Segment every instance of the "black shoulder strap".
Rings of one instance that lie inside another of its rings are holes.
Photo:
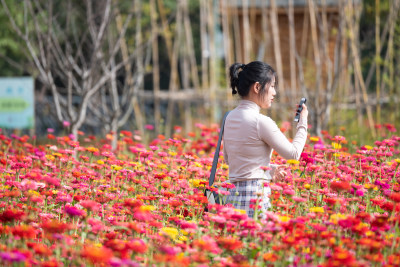
[[[209,180],[209,186],[212,186],[214,182],[216,170],[218,162],[219,155],[221,142],[224,130],[224,126],[226,118],[230,111],[229,111],[225,113],[225,114],[222,121],[220,130],[218,142],[214,156],[211,170]]]

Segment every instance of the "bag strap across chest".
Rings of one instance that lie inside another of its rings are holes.
[[[209,181],[209,186],[212,186],[214,182],[215,178],[216,169],[217,167],[220,149],[220,147],[224,130],[224,126],[226,118],[230,111],[227,111],[224,116],[221,124],[219,136],[217,145],[213,160],[213,162],[210,174]]]

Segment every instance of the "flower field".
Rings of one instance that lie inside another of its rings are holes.
[[[323,138],[310,136],[300,161],[283,159],[274,154],[273,162],[287,166],[288,174],[284,179],[270,183],[272,208],[267,214],[266,219],[249,218],[241,211],[228,206],[210,205],[206,213],[207,199],[202,195],[208,183],[208,177],[218,136],[218,128],[198,124],[194,132],[182,137],[178,132],[170,139],[160,136],[145,146],[137,134],[121,130],[116,151],[111,148],[111,136],[101,139],[81,133],[77,142],[69,136],[56,137],[50,133],[45,143],[28,136],[0,135],[0,266],[246,266],[400,266],[400,172],[399,137],[395,135],[382,137],[373,144],[359,144],[342,136],[330,136],[326,131]],[[218,188],[213,189],[224,195],[223,187],[232,187],[226,183],[228,171],[221,154],[216,180]],[[253,207],[257,209],[257,195]],[[387,128],[394,134],[395,129]]]

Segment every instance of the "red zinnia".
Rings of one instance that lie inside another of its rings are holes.
[[[31,238],[35,238],[36,236],[36,231],[32,226],[26,225],[17,225],[11,229],[11,231],[14,236],[18,236],[21,238],[29,239]]]
[[[343,191],[347,191],[351,189],[351,187],[350,183],[343,181],[332,181],[330,185],[331,189],[338,192]]]
[[[391,193],[389,197],[389,199],[390,199],[395,202],[398,202],[399,204],[400,200],[400,193]]]
[[[0,214],[0,221],[5,222],[10,222],[16,220],[21,220],[25,215],[25,213],[23,211],[14,209],[8,209],[6,210]]]

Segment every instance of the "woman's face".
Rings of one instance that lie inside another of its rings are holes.
[[[264,109],[270,108],[276,94],[275,85],[275,81],[274,77],[272,81],[270,84],[266,84],[265,87],[266,92],[267,92],[261,100],[260,107]]]

